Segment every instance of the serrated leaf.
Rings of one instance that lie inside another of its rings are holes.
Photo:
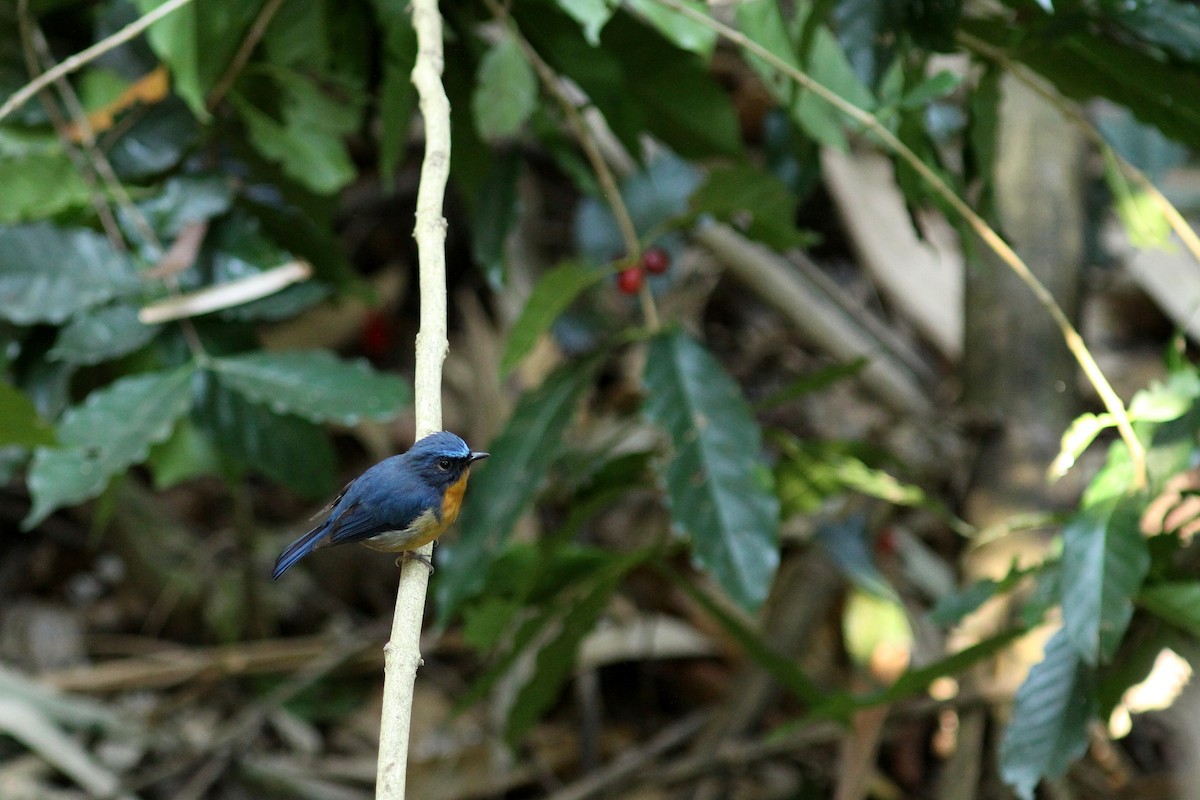
[[[124,304],[115,304],[99,308],[88,309],[74,316],[60,331],[54,346],[47,355],[50,359],[77,365],[92,365],[133,352],[152,340],[160,330],[159,326],[143,324],[138,318],[138,307]]]
[[[600,42],[600,32],[611,17],[617,4],[609,0],[556,0],[556,4],[565,12],[579,23],[583,30],[584,37],[590,45],[597,46]]]
[[[1159,583],[1145,588],[1138,597],[1138,603],[1152,613],[1193,636],[1200,637],[1200,582],[1187,581]]]
[[[493,142],[515,136],[535,109],[537,101],[537,78],[514,37],[505,36],[491,47],[480,62],[471,106],[476,128],[484,142]]]
[[[79,172],[64,152],[30,153],[19,157],[0,158],[0,185],[5,188],[0,194],[0,223],[11,223],[26,220],[44,219],[67,209],[86,204],[92,194]]]
[[[761,431],[739,387],[703,347],[678,329],[656,336],[650,344],[643,378],[649,393],[645,408],[646,416],[670,435],[673,451],[659,469],[675,527],[691,538],[695,559],[709,571],[736,602],[748,608],[756,608],[765,599],[780,559],[776,541],[780,504],[769,487],[769,473],[761,458]]]
[[[1063,532],[1062,577],[1061,593],[1065,634],[1086,662],[1093,665],[1107,663],[1114,655],[1133,613],[1133,598],[1137,596],[1150,565],[1150,552],[1139,528],[1140,506],[1133,499],[1113,499],[1083,510],[1065,524]]]
[[[197,424],[208,433],[221,455],[246,469],[260,473],[307,497],[317,498],[328,494],[335,482],[336,458],[328,437],[322,428],[296,416],[276,414],[265,406],[251,402],[213,381],[208,381],[201,402],[197,407],[194,417]]]
[[[707,59],[711,56],[718,38],[716,31],[692,18],[654,0],[629,0],[627,5],[639,14],[666,38],[681,49],[695,53]],[[696,0],[680,0],[688,7],[707,16],[708,10],[706,5]]]
[[[41,418],[31,400],[21,391],[7,383],[0,382],[0,446],[16,445],[29,448],[41,445],[52,446],[57,440],[53,427]]]
[[[351,426],[364,417],[382,421],[394,417],[409,402],[411,394],[406,383],[398,376],[377,372],[364,360],[346,361],[325,350],[270,352],[263,351],[211,359],[210,368],[216,375],[219,382],[252,402],[261,404],[278,414],[293,414],[313,422],[335,422]]]
[[[30,529],[57,508],[89,499],[102,492],[112,476],[146,459],[151,445],[167,438],[179,417],[186,413],[191,403],[191,380],[195,370],[190,366],[171,371],[142,374],[119,379],[108,386],[93,391],[83,403],[66,411],[58,428],[61,449],[38,449],[27,478],[34,505],[22,526]]]
[[[1088,744],[1087,725],[1095,713],[1094,674],[1081,659],[1064,631],[1059,631],[1047,643],[1043,660],[1034,666],[1017,693],[1012,714],[1000,748],[1000,771],[1003,778],[1023,800],[1032,800],[1035,787],[1044,778],[1061,776],[1071,763],[1085,752]]]
[[[138,277],[127,257],[117,252],[104,236],[85,229],[64,229],[45,223],[0,227],[0,318],[24,325],[43,322],[58,324],[79,311],[141,288]]]
[[[508,375],[531,350],[543,334],[548,332],[556,319],[586,289],[608,274],[606,271],[572,262],[568,262],[553,269],[541,277],[533,289],[510,333],[500,363],[501,375]]]
[[[583,391],[590,385],[597,365],[592,360],[565,365],[545,380],[542,386],[522,397],[504,430],[488,447],[491,457],[488,463],[473,472],[460,517],[460,533],[457,540],[442,546],[436,593],[440,625],[446,623],[464,600],[478,592],[486,578],[486,566],[507,540],[521,513],[537,493],[544,477],[562,447],[563,433],[573,417]]]

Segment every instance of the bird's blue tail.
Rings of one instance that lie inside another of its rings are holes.
[[[326,531],[327,524],[322,524],[313,529],[302,536],[286,548],[276,561],[272,575],[273,580],[278,579],[281,575],[295,564],[313,551]]]

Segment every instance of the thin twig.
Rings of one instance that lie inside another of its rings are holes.
[[[1178,210],[1141,170],[1121,156],[1079,109],[1050,88],[1027,67],[1010,59],[1005,52],[965,32],[960,31],[955,35],[959,43],[974,54],[994,61],[1017,79],[1044,98],[1069,120],[1096,146],[1105,154],[1112,157],[1124,175],[1150,197],[1194,258],[1200,262],[1200,238]]]
[[[84,154],[70,141],[69,124],[52,98],[47,94],[39,94],[43,107],[68,157],[88,188],[91,201],[110,244],[119,252],[126,252],[127,248],[124,239],[110,205],[101,188],[96,173],[90,167]],[[22,49],[27,69],[31,77],[36,77],[44,72],[39,60],[39,40],[44,46],[44,41],[28,8],[28,0],[20,0],[17,7],[18,23],[21,36]]]
[[[554,70],[539,54],[521,32],[515,21],[496,0],[484,0],[487,6],[495,18],[505,24],[526,58],[533,67],[543,86],[557,102],[592,168],[616,220],[625,249],[625,258],[633,265],[641,256],[641,246],[635,225],[621,195],[616,179],[591,131],[574,103],[564,90],[560,78]],[[644,319],[651,330],[659,330],[660,324],[653,296],[648,284],[643,284],[639,297]]]
[[[418,93],[426,140],[417,197],[415,235],[418,247],[420,308],[420,326],[417,336],[414,381],[415,429],[418,438],[442,428],[441,386],[442,366],[448,350],[445,257],[446,221],[443,215],[445,189],[449,175],[451,150],[449,102],[441,80],[444,66],[442,21],[436,0],[413,0],[410,6],[419,49],[411,78]],[[382,800],[401,800],[405,796],[412,704],[416,672],[421,663],[420,635],[430,570],[417,559],[407,560],[401,571],[390,639],[385,648],[385,674],[376,787],[376,796]],[[416,552],[421,556],[432,558],[432,542]]]
[[[267,0],[251,25],[238,50],[206,101],[206,107],[210,113],[216,110],[246,65],[273,18],[285,0]]]
[[[870,113],[859,108],[740,32],[677,0],[656,0],[661,4],[715,31],[723,38],[751,53],[860,124],[913,169],[937,195],[955,210],[969,226],[1010,268],[1031,291],[1059,328],[1065,342],[1109,412],[1113,414],[1119,431],[1129,450],[1134,475],[1133,487],[1138,490],[1146,485],[1146,459],[1144,447],[1134,432],[1124,404],[1098,366],[1079,333],[1048,289],[1040,282],[1020,256],[930,167]]]
[[[53,82],[74,72],[104,54],[132,39],[154,23],[192,2],[192,0],[167,0],[167,1],[110,36],[61,62],[54,68],[39,76],[11,95],[0,107],[0,121],[5,118],[14,111],[22,106],[38,92]]]

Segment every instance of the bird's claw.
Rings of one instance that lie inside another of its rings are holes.
[[[404,551],[396,560],[396,566],[402,568],[405,563],[411,561],[417,561],[423,564],[428,570],[431,575],[435,570],[430,556],[414,551]]]

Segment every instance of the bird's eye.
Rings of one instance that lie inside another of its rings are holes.
[[[436,465],[439,470],[444,472],[449,470],[451,466],[451,460],[447,458],[440,458],[436,463]]]

